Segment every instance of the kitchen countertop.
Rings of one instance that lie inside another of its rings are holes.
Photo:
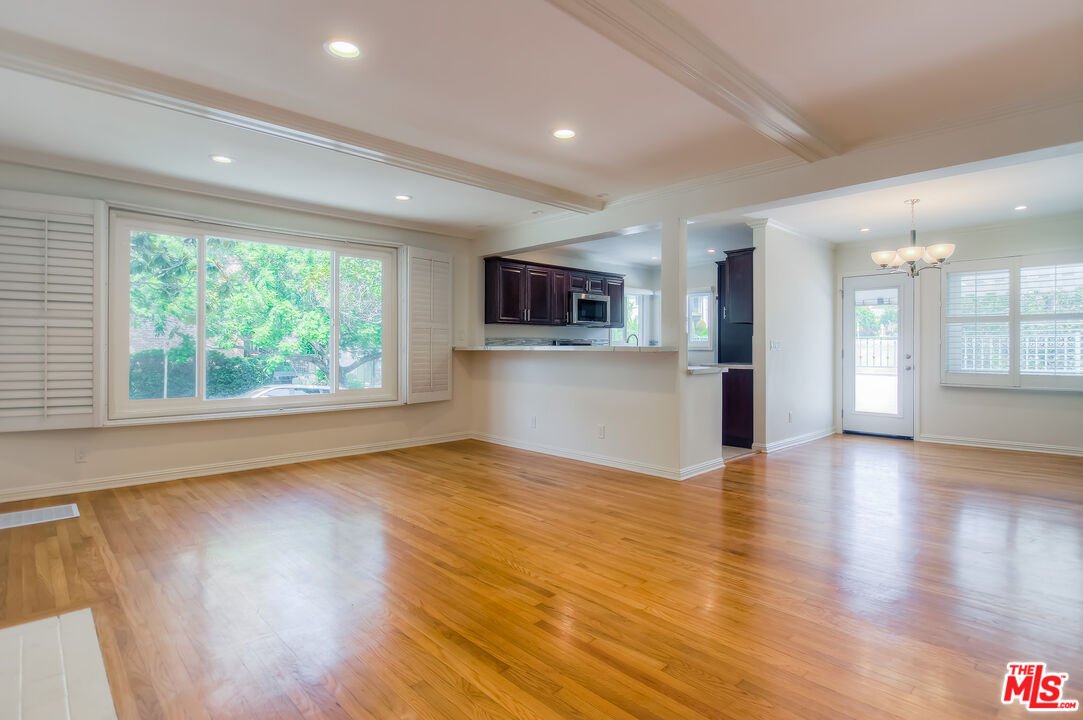
[[[749,364],[735,363],[697,363],[696,367],[707,367],[731,369],[750,370],[754,370],[754,365],[750,363]]]
[[[572,345],[486,345],[484,346],[476,346],[454,347],[453,350],[458,351],[525,351],[536,352],[540,351],[549,352],[630,352],[653,353],[676,353],[678,348],[671,346],[638,346],[610,345],[606,346],[598,345],[594,346]]]
[[[687,374],[692,375],[705,375],[718,374],[728,372],[729,368],[710,365],[701,365],[690,365],[687,369]]]

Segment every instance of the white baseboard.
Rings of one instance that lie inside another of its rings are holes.
[[[472,435],[466,431],[441,435],[361,444],[314,451],[305,451],[248,459],[179,467],[138,473],[124,474],[71,482],[63,482],[0,490],[0,503],[12,501],[71,494],[134,485],[152,483],[318,460],[469,439]]]
[[[719,457],[692,466],[681,468],[678,477],[679,480],[686,480],[711,471],[723,468],[725,466],[725,462],[723,458]]]
[[[1083,456],[1083,448],[1079,447],[1065,446],[998,440],[992,440],[951,436],[921,434],[916,437],[917,441],[935,443],[1020,451],[1078,456]]]
[[[761,452],[770,453],[779,451],[835,434],[836,432],[835,427],[814,431],[800,435],[769,443],[753,443],[752,449]]]
[[[682,479],[681,472],[677,469],[632,461],[614,457],[520,441],[500,436],[483,433],[473,433],[472,438],[491,443],[574,460],[675,480]]]

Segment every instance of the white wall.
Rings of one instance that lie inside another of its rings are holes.
[[[674,475],[679,467],[677,353],[597,352],[530,352],[500,351],[460,353],[472,355],[469,370],[473,394],[471,430],[484,438],[541,451],[585,459],[652,474]],[[606,426],[605,439],[598,438],[598,425]],[[531,428],[531,419],[537,417],[537,427]]]
[[[831,245],[816,239],[802,236],[768,223],[762,248],[764,267],[764,343],[766,347],[764,366],[764,443],[768,451],[795,441],[829,433],[833,430],[834,404],[834,253]]]
[[[918,356],[918,386],[917,439],[951,441],[1083,454],[1083,394],[1076,392],[1058,392],[1012,389],[942,387],[939,383],[940,354],[940,303],[941,281],[938,271],[926,271],[915,283]],[[1021,220],[1004,225],[963,228],[932,233],[919,233],[919,242],[950,242],[956,244],[955,260],[968,260],[1083,248],[1083,214],[1073,214]],[[835,253],[837,284],[843,275],[874,274],[876,269],[869,257],[870,251],[903,245],[902,238],[838,245]]]
[[[470,377],[465,368],[468,359],[455,355],[453,401],[419,405],[303,414],[289,416],[55,431],[0,433],[0,501],[25,496],[56,494],[104,483],[133,482],[313,457],[340,454],[464,435],[470,425]],[[453,321],[457,338],[469,325],[474,278],[468,241],[442,236],[217,199],[71,174],[0,163],[0,188],[106,200],[113,203],[264,226],[416,245],[452,252],[455,264]],[[87,462],[74,463],[75,447],[86,448]]]

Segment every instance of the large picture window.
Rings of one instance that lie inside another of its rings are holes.
[[[397,307],[397,249],[183,223],[152,217],[116,213],[113,219],[110,307],[110,417],[115,419],[247,413],[298,407],[396,401],[398,397]]]
[[[953,263],[945,273],[943,289],[942,380],[945,384],[980,385],[1045,389],[1083,390],[1083,260],[1078,253]]]

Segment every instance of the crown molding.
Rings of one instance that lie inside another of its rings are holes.
[[[475,235],[455,226],[394,218],[278,196],[213,185],[198,181],[190,181],[153,173],[18,149],[0,145],[0,161],[43,170],[63,172],[95,178],[134,184],[159,189],[316,215],[460,239],[472,239]],[[118,202],[122,206],[128,203]]]
[[[0,66],[14,70],[211,120],[233,126],[358,157],[364,159],[580,213],[588,213],[602,210],[606,204],[599,199],[374,135],[313,117],[129,65],[0,29]]]
[[[836,155],[840,152],[837,140],[803,116],[779,94],[720,48],[690,22],[659,0],[547,0],[553,5],[742,121],[757,131],[806,161],[815,161]]]

